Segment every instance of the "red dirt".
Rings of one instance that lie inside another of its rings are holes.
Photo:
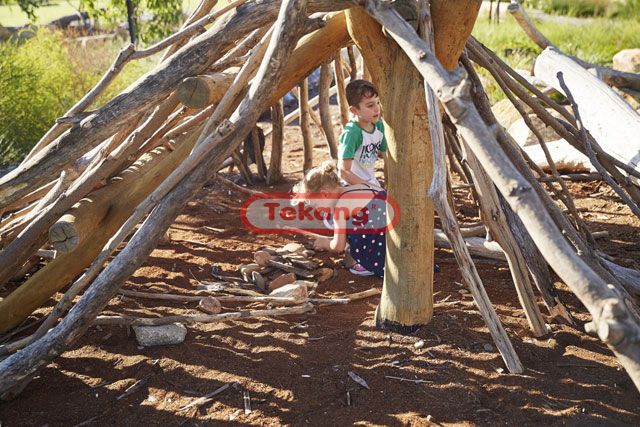
[[[377,297],[342,306],[320,307],[310,315],[189,326],[185,344],[167,347],[139,348],[126,327],[95,327],[73,348],[40,372],[19,397],[0,406],[0,425],[74,425],[91,419],[88,424],[202,425],[230,421],[245,425],[347,425],[412,425],[447,424],[474,425],[505,424],[640,425],[640,396],[612,353],[597,340],[567,325],[552,323],[552,332],[541,340],[531,337],[506,265],[482,260],[476,264],[488,292],[527,371],[522,376],[507,373],[478,312],[472,305],[462,303],[436,310],[432,322],[410,337],[375,330],[373,318]],[[201,280],[211,280],[210,267],[216,263],[225,271],[236,271],[238,264],[250,261],[252,252],[266,245],[279,246],[292,241],[310,243],[308,237],[255,235],[245,230],[238,217],[238,208],[245,195],[216,183],[203,189],[170,229],[172,243],[158,247],[124,287],[129,289],[187,293]],[[585,217],[592,230],[610,230],[610,239],[601,242],[609,254],[638,263],[640,223],[602,184],[571,184],[579,206],[589,207]],[[435,275],[436,301],[472,301],[470,296],[459,284],[461,277],[451,252],[438,250],[435,257],[443,272]],[[119,297],[112,300],[105,312],[142,315],[195,314],[195,303],[176,304]],[[356,277],[339,267],[341,258],[320,253],[319,260],[338,269],[339,275],[317,288],[321,296],[337,296],[383,285],[381,279]],[[287,190],[298,177],[302,150],[297,129],[290,126],[284,167],[287,181],[274,190]],[[181,407],[225,384],[238,381],[250,393],[252,413],[244,415],[242,394],[231,387],[198,409],[179,412]],[[562,285],[560,295],[581,324],[590,318],[575,297]],[[146,384],[128,397],[117,400],[127,387],[144,378]],[[362,388],[347,375],[351,370],[367,382],[370,389]],[[326,157],[324,144],[316,143],[317,160]],[[474,221],[475,210],[466,205],[467,221]],[[425,380],[421,385],[386,376]],[[414,348],[415,341],[425,340],[423,349]],[[218,233],[204,226],[223,229]],[[316,141],[323,141],[316,129]]]

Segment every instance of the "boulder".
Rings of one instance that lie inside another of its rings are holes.
[[[138,343],[142,346],[148,347],[166,345],[175,345],[184,342],[187,331],[186,327],[180,323],[174,323],[169,325],[149,326],[132,326]]]
[[[621,71],[633,73],[640,73],[640,48],[633,49],[628,49],[622,50],[616,54],[613,58],[613,68]]]

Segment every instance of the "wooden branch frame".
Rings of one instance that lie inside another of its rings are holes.
[[[577,256],[564,239],[538,197],[526,181],[505,155],[496,139],[495,131],[487,128],[470,98],[468,83],[461,68],[449,74],[439,63],[429,47],[401,17],[396,11],[376,1],[368,0],[365,9],[384,26],[394,39],[407,54],[425,79],[434,88],[446,110],[466,141],[504,197],[521,219],[547,261],[584,304],[593,317],[593,323],[601,340],[612,349],[636,385],[640,390],[640,326],[624,303],[620,294],[615,288],[609,288],[602,278],[595,273],[590,266]]]

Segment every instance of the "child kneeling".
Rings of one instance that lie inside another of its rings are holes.
[[[383,278],[386,249],[386,191],[367,183],[345,186],[341,186],[336,167],[333,161],[325,161],[321,165],[309,170],[303,179],[293,188],[299,202],[300,198],[317,210],[332,213],[333,237],[318,237],[314,243],[314,249],[342,253],[349,244],[348,254],[345,254],[345,263],[352,273],[364,275],[363,271]],[[349,255],[355,260],[348,263]],[[354,270],[359,263],[359,268]]]

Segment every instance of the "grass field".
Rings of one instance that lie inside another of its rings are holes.
[[[36,17],[35,24],[45,24],[57,18],[75,13],[78,9],[80,2],[79,0],[71,0],[67,1],[50,1],[48,5],[37,8],[35,12]],[[4,26],[21,26],[29,23],[29,17],[16,5],[2,5],[0,8],[0,23]],[[183,0],[183,10],[186,12],[194,9],[198,5],[198,0]]]
[[[576,56],[589,62],[605,66],[611,66],[613,57],[619,50],[640,47],[640,21],[631,19],[617,19],[595,18],[582,25],[562,25],[551,22],[536,22],[537,26],[548,39],[555,44],[564,52]],[[473,30],[473,35],[484,44],[495,52],[512,67],[532,71],[535,58],[542,51],[525,34],[515,21],[508,15],[499,24],[491,23],[485,19],[479,18]],[[491,81],[485,88],[492,102],[496,102],[504,97],[497,85]],[[481,75],[489,75],[484,70],[480,70]]]

